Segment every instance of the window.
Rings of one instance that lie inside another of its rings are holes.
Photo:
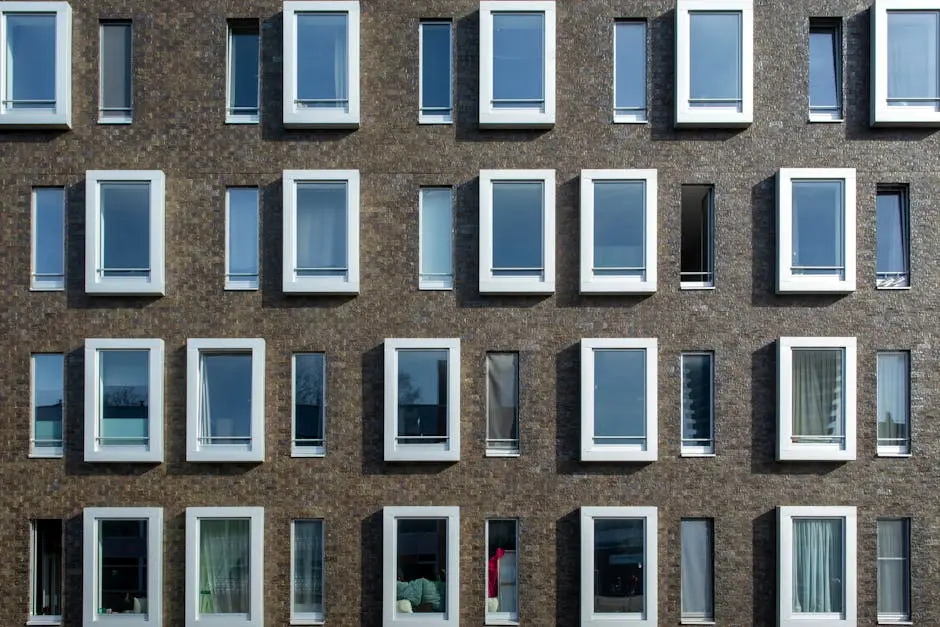
[[[164,344],[162,339],[88,339],[85,343],[85,462],[163,462],[163,372]]]
[[[86,176],[86,292],[94,294],[140,294],[163,295],[165,288],[164,251],[164,213],[165,179],[161,171],[130,171],[87,171]]]
[[[555,1],[481,0],[480,5],[480,101],[479,122],[481,127],[552,127],[555,122]]]
[[[428,187],[420,189],[419,208],[419,290],[452,290],[454,283],[453,260],[453,190],[449,187]]]
[[[293,358],[293,397],[294,401],[293,412],[293,434],[292,457],[321,456],[325,454],[325,378],[326,358],[323,353],[294,353]]]
[[[71,78],[72,18],[70,5],[66,2],[39,2],[0,1],[0,87],[2,91],[0,111],[0,126],[71,128]]]
[[[187,507],[186,515],[186,626],[201,625],[223,627],[264,627],[263,595],[264,511],[263,507]]]
[[[516,623],[519,619],[518,602],[518,521],[514,519],[486,519],[486,543],[487,547],[486,580],[487,597],[486,602],[486,624]]]
[[[910,407],[910,353],[906,351],[879,351],[877,355],[877,453],[881,456],[909,455],[911,450]]]
[[[872,8],[872,43],[871,60],[872,92],[871,125],[936,125],[940,124],[940,41],[940,3],[933,0],[876,0]]]
[[[804,169],[782,168],[778,174],[777,202],[778,206],[777,227],[778,243],[777,293],[807,293],[811,292],[844,293],[855,291],[855,271],[856,175],[854,169]]]
[[[911,608],[910,591],[911,583],[910,560],[910,519],[877,519],[877,611],[879,623],[908,622],[911,618]]]
[[[856,455],[856,339],[852,337],[783,337],[779,339],[778,446],[778,460],[802,460],[843,461],[854,460]]]
[[[358,0],[313,1],[309,0],[285,0],[283,7],[284,32],[283,41],[284,58],[283,69],[283,124],[289,128],[343,127],[356,129],[360,124],[359,80],[360,44],[359,39],[360,9]]]
[[[676,125],[727,126],[745,126],[751,124],[753,116],[753,0],[678,0],[676,11]]]
[[[494,352],[486,354],[487,394],[486,416],[487,422],[486,455],[491,456],[509,456],[518,455],[520,451],[519,424],[519,354],[512,352]]]
[[[909,260],[910,259],[909,198],[907,186],[878,187],[876,203],[876,286],[881,289],[896,288],[905,288],[910,286]]]
[[[554,292],[555,240],[555,170],[481,170],[480,175],[480,241],[479,292],[484,293],[531,293],[550,294]]]
[[[681,456],[713,455],[715,451],[714,440],[714,377],[713,354],[709,352],[690,352],[681,354],[682,426]]]
[[[239,20],[229,22],[228,29],[227,72],[227,99],[226,122],[234,124],[251,124],[259,122],[260,100],[260,33],[257,21]]]
[[[188,339],[187,344],[187,462],[263,462],[265,452],[264,430],[265,420],[265,340],[260,339]]]
[[[707,185],[683,185],[681,189],[681,242],[680,265],[680,289],[711,289],[715,285],[714,262],[714,229],[715,195],[714,187]]]
[[[814,625],[847,627],[856,624],[856,507],[811,506],[805,507],[778,507],[779,561],[779,623],[781,627],[804,625],[809,621]]]
[[[581,339],[581,461],[655,461],[657,457],[657,379],[657,340],[653,338],[638,339]]]
[[[452,21],[422,21],[419,28],[420,63],[419,82],[420,102],[419,123],[431,124],[438,123],[449,123],[453,122],[452,85]]]
[[[29,625],[60,625],[62,620],[63,546],[63,522],[59,519],[38,519],[31,522],[30,596]]]
[[[614,107],[613,122],[618,123],[647,123],[647,21],[636,20],[614,22]]]
[[[624,620],[638,627],[655,627],[658,623],[657,526],[657,509],[653,507],[582,507],[580,516],[581,536],[581,627],[617,624]]]
[[[255,188],[233,188],[226,189],[226,269],[225,290],[257,290],[259,285],[259,190]]]
[[[84,576],[83,623],[85,627],[98,624],[123,627],[145,624],[152,622],[159,624],[162,619],[163,525],[163,509],[155,507],[102,507],[98,508],[85,508],[83,527]]]
[[[65,289],[65,189],[58,188],[34,188],[32,192],[32,260],[31,291],[60,291]]]
[[[383,583],[383,625],[387,627],[398,625],[412,627],[420,625],[432,627],[456,627],[459,623],[459,596],[460,518],[459,507],[438,507],[385,507],[383,511],[384,556]]]
[[[458,461],[460,456],[460,339],[385,339],[385,461]]]
[[[291,602],[291,624],[320,624],[324,619],[324,526],[322,520],[305,519],[292,521],[291,532],[292,559]]]
[[[657,286],[657,170],[581,170],[581,293],[654,293]]]
[[[61,457],[63,453],[63,426],[65,393],[64,382],[64,354],[32,354],[31,362],[32,411],[30,457]]]
[[[842,121],[842,37],[840,21],[836,19],[811,19],[809,25],[809,121]]]
[[[103,21],[100,25],[99,123],[113,123],[122,124],[131,122],[133,113],[132,27],[130,21]]]
[[[713,556],[714,544],[713,519],[681,519],[681,619],[683,623],[714,622],[714,564]]]
[[[283,289],[285,293],[359,293],[359,170],[287,170],[283,172],[284,196]]]

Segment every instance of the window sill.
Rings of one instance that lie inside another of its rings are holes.
[[[675,126],[681,128],[697,127],[702,128],[712,127],[719,128],[744,128],[749,126],[753,123],[752,115],[741,112],[715,110],[711,111],[705,108],[700,109],[677,110]]]
[[[889,452],[880,451],[876,452],[876,458],[911,458],[913,453],[907,452],[908,453],[896,452]]]
[[[453,449],[445,448],[440,445],[393,445],[385,449],[384,461],[389,462],[456,462],[460,460],[460,453],[459,449]]]
[[[44,292],[65,291],[65,282],[63,278],[58,280],[52,280],[32,281],[30,287],[30,291],[37,292]]]
[[[485,453],[485,457],[496,458],[517,458],[521,456],[521,452],[518,450],[516,450],[487,449]]]
[[[484,625],[510,626],[515,626],[520,624],[519,620],[502,619],[490,618],[486,618]]]
[[[595,278],[581,282],[580,291],[581,295],[600,294],[620,295],[639,294],[654,294],[657,290],[657,283],[655,279],[643,281],[634,281],[606,277],[602,279]]]
[[[418,287],[419,291],[453,291],[454,288],[452,280],[451,282],[419,283]]]
[[[315,109],[307,110],[292,110],[285,108],[282,122],[285,129],[357,129],[361,126],[358,111],[354,114],[344,111],[335,111],[323,110],[319,111]],[[349,103],[351,108],[353,103]]]
[[[259,282],[256,280],[252,281],[248,281],[226,282],[224,288],[225,291],[257,291],[259,288]]]
[[[908,619],[900,620],[896,620],[888,618],[877,618],[877,624],[882,625],[912,625],[915,623],[911,620],[906,620]]]
[[[293,447],[291,451],[291,457],[296,458],[324,458],[326,454],[325,447],[309,447],[309,451],[302,448]]]
[[[715,458],[717,453],[711,452],[702,452],[680,451],[680,457],[685,458]]]
[[[63,624],[60,616],[51,616],[47,617],[43,616],[37,616],[35,617],[30,617],[25,624],[28,626],[55,626]]]
[[[709,285],[697,283],[680,283],[680,290],[699,291],[706,290],[714,290],[716,289],[715,285]]]
[[[680,620],[680,624],[685,625],[716,625],[717,623],[712,619],[698,619],[684,618]]]
[[[291,617],[289,625],[324,625],[326,621],[322,618],[304,618],[296,617],[298,618]]]
[[[33,450],[28,454],[28,458],[33,459],[60,459],[64,457],[63,450],[58,448],[48,451]]]
[[[446,116],[419,116],[418,123],[420,125],[453,125],[453,120],[452,116],[448,115]]]
[[[297,279],[293,280],[287,279],[283,283],[283,293],[288,294],[359,294],[359,281],[329,281]]]
[[[479,118],[479,128],[484,129],[546,129],[553,128],[555,124],[555,116],[546,112],[535,111],[515,110],[501,110],[481,111]]]
[[[624,124],[641,125],[645,125],[649,124],[649,120],[645,117],[641,118],[636,116],[622,115],[614,115],[612,122],[614,124]]]
[[[797,279],[786,277],[779,277],[777,283],[776,292],[779,294],[808,294],[812,293],[835,294],[846,294],[854,292],[856,288],[854,277],[850,280],[823,279]]]
[[[140,450],[102,450],[92,451],[86,450],[84,456],[84,461],[88,463],[141,463],[150,464],[163,462],[163,450],[158,450],[154,451],[141,448]]]
[[[71,129],[71,119],[70,112],[63,113],[47,112],[31,112],[27,110],[22,110],[14,112],[7,112],[0,115],[0,127],[9,129],[14,128],[41,129]]]
[[[259,451],[245,451],[243,448],[241,451],[211,450],[204,449],[200,450],[187,452],[186,461],[192,463],[259,463],[264,462],[264,452],[263,448]]]
[[[855,451],[841,450],[828,450],[816,448],[808,448],[804,449],[794,448],[791,448],[778,452],[777,462],[800,461],[838,462],[855,461],[856,457]]]
[[[162,281],[158,283],[149,279],[140,281],[123,280],[111,281],[104,280],[92,282],[86,281],[85,290],[86,294],[97,295],[112,295],[116,296],[125,295],[154,295],[165,296],[165,287]]]
[[[885,286],[880,285],[876,285],[875,288],[876,290],[889,291],[904,291],[912,289],[910,285],[893,286],[883,285]]]
[[[99,118],[98,123],[100,125],[128,125],[132,124],[132,118]]]
[[[875,107],[869,124],[874,127],[881,126],[910,127],[933,127],[940,126],[940,113],[933,108],[899,107],[889,107],[882,103]]]
[[[260,116],[256,114],[257,115],[230,115],[226,117],[225,123],[233,125],[256,125],[260,123]]]
[[[628,451],[618,450],[589,449],[582,450],[580,460],[583,462],[610,462],[643,463],[657,461],[658,457],[657,451],[643,450]]]
[[[480,294],[538,294],[549,295],[555,292],[554,280],[543,279],[531,280],[523,278],[503,277],[498,278],[481,278],[479,282],[479,290]]]
[[[808,123],[836,123],[834,124],[844,123],[844,119],[841,114],[834,116],[830,114],[816,114],[810,113],[808,119]]]

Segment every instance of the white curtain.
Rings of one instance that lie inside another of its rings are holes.
[[[878,520],[877,525],[877,610],[879,614],[891,614],[907,617],[908,582],[907,539],[905,520]]]
[[[793,612],[798,613],[832,613],[841,612],[843,608],[843,544],[841,519],[801,519],[793,521]]]
[[[897,11],[888,13],[888,98],[935,98],[940,96],[938,88],[938,38],[940,34],[940,15],[936,12]],[[899,105],[911,105],[928,106],[932,103],[899,101],[892,104]]]
[[[246,520],[201,520],[200,525],[200,613],[207,614],[232,613],[244,614],[249,612],[250,606],[249,584],[250,574],[250,522]]]
[[[908,418],[908,371],[906,354],[901,353],[885,353],[877,355],[877,401],[878,423],[878,437],[888,439],[906,438],[908,432],[907,428]],[[888,444],[902,444],[895,441]]]
[[[517,355],[513,353],[496,353],[487,355],[488,401],[487,413],[488,419],[488,438],[498,440],[507,440],[516,438],[516,427],[517,385],[516,381],[517,365]],[[514,444],[505,441],[494,443],[496,447],[516,448]]]
[[[681,525],[681,612],[683,617],[709,618],[713,617],[712,532],[710,520],[682,520]]]
[[[201,445],[206,445],[212,443],[211,437],[213,434],[211,414],[210,391],[208,372],[208,366],[206,362],[205,356],[200,356],[200,373],[201,377],[200,386],[200,409],[199,424]]]
[[[793,436],[843,436],[842,395],[842,351],[827,349],[819,350],[801,350],[793,350],[792,380],[793,392]]]
[[[323,611],[323,589],[322,585],[323,551],[322,523],[318,521],[295,521],[295,529],[294,582],[294,611],[298,613],[319,613]]]
[[[297,267],[303,269],[320,269],[309,274],[318,276],[337,273],[345,274],[347,262],[346,239],[346,183],[314,183],[299,186],[297,192],[297,248],[296,259]]]
[[[348,81],[347,40],[348,25],[346,17],[343,15],[343,27],[336,33],[334,43],[334,66],[333,70],[334,80],[334,97],[338,100],[347,100],[349,95],[347,85]],[[348,108],[348,103],[334,103],[336,108]]]

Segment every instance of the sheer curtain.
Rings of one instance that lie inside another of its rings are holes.
[[[347,72],[348,68],[347,55],[347,36],[348,28],[345,14],[342,17],[342,26],[336,31],[334,42],[334,64],[333,73],[334,83],[333,87],[336,100],[342,101],[334,104],[336,108],[348,109],[348,81]]]
[[[940,94],[938,90],[938,37],[940,37],[940,12],[897,11],[888,13],[888,99],[903,99],[890,104],[897,106],[936,106],[937,103],[910,101],[904,101],[903,98],[937,98]]]
[[[683,617],[711,619],[713,615],[712,538],[711,520],[681,520],[681,613]]]
[[[793,435],[795,440],[799,441],[800,437],[837,436],[843,435],[842,414],[842,351],[827,349],[819,350],[793,350]]]
[[[250,605],[249,588],[250,559],[249,542],[250,521],[246,520],[201,520],[200,528],[200,613],[207,614],[233,613],[248,614]]]
[[[200,445],[208,445],[213,443],[212,437],[213,435],[210,396],[209,392],[210,388],[208,373],[208,365],[204,354],[200,358],[200,373],[201,377],[200,386],[200,414],[199,418],[200,440]]]
[[[505,440],[513,440],[517,437],[516,432],[516,401],[517,397],[516,382],[516,354],[487,354],[488,400],[487,414],[488,418],[488,438],[492,440],[498,440],[490,445],[498,448],[515,448],[515,444]]]
[[[879,614],[885,614],[907,618],[909,613],[908,606],[907,542],[906,520],[877,520],[877,610]]]
[[[296,262],[299,273],[311,276],[322,276],[345,275],[347,263],[346,238],[346,183],[317,183],[297,186],[297,245]]]
[[[899,353],[886,353],[877,355],[877,385],[878,439],[892,440],[886,444],[902,444],[896,440],[907,437],[907,430],[908,380],[906,355]]]
[[[323,549],[322,526],[321,521],[307,521],[295,521],[295,544],[293,593],[294,591],[294,612],[299,613],[323,613],[322,563]]]
[[[842,521],[838,519],[798,519],[793,522],[793,609],[794,613],[838,613],[843,611],[843,552]]]

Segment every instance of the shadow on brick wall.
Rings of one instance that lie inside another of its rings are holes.
[[[555,537],[556,545],[556,561],[555,572],[556,580],[555,607],[556,625],[577,625],[579,620],[579,577],[580,561],[579,510],[575,510],[556,521]]]
[[[383,519],[382,512],[378,511],[363,519],[361,526],[361,562],[360,566],[361,614],[360,624],[364,627],[381,626],[382,617],[381,613],[383,601],[383,553],[382,549],[383,529]]]
[[[776,625],[776,591],[777,577],[776,562],[775,527],[776,523],[775,511],[771,510],[755,518],[753,522],[752,544],[752,625]]]

